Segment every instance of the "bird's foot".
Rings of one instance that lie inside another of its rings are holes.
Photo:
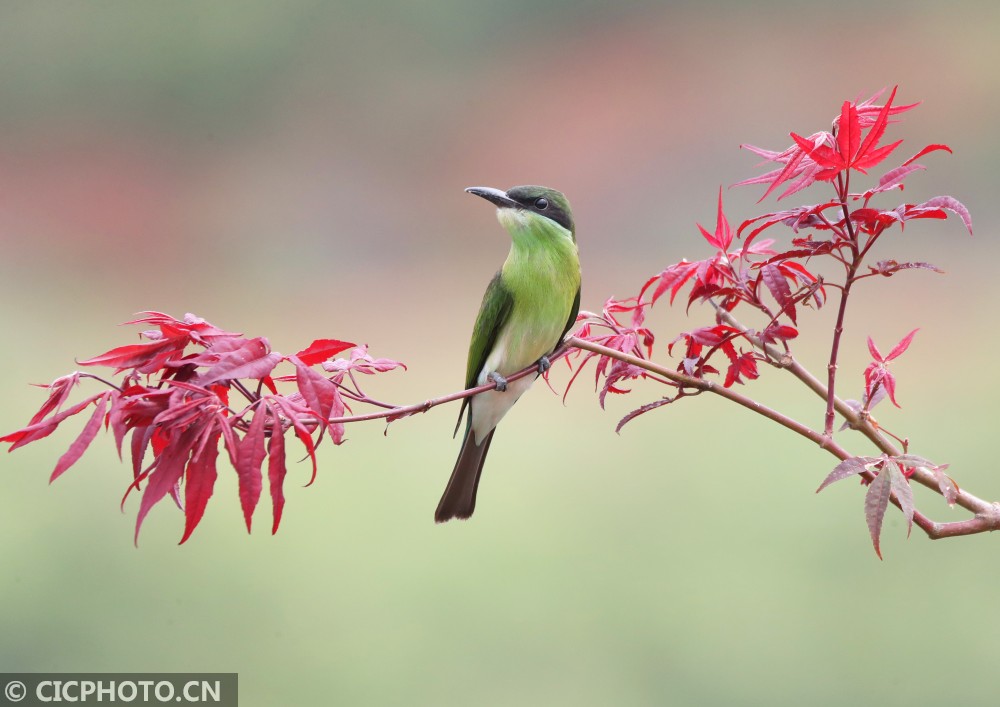
[[[539,375],[544,375],[551,367],[551,363],[547,356],[541,356],[537,363],[538,371]]]
[[[494,383],[496,391],[500,392],[504,392],[507,390],[508,382],[504,376],[495,371],[488,373],[487,379]]]

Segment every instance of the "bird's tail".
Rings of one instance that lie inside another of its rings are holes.
[[[469,426],[466,431],[461,450],[448,484],[435,513],[435,522],[440,523],[445,522],[453,518],[466,519],[472,515],[475,507],[476,495],[484,463],[495,429],[490,432],[480,445],[475,444],[475,435]]]

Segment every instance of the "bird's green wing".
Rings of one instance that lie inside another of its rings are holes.
[[[581,288],[578,287],[571,310],[568,320],[563,331],[555,345],[557,349],[562,343],[566,335],[573,326],[575,324],[579,311],[581,299]]]
[[[506,323],[513,308],[513,295],[503,282],[500,271],[498,271],[487,287],[474,327],[469,351],[465,384],[467,389],[477,385],[479,374],[495,344],[500,331]],[[470,402],[470,398],[464,398],[459,417],[456,433],[466,408]]]
[[[508,320],[514,303],[513,296],[502,280],[499,270],[491,281],[485,293],[474,327],[468,357],[466,380],[466,387],[474,387],[477,383],[479,374],[495,344],[499,333]]]

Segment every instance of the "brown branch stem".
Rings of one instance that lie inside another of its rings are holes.
[[[854,456],[829,437],[781,413],[730,388],[726,388],[714,381],[693,377],[640,358],[576,337],[569,337],[566,341],[567,345],[616,359],[655,373],[682,386],[716,394],[767,418],[781,425],[812,442],[841,460],[849,459]],[[935,531],[936,523],[917,511],[913,517],[913,522],[932,538]],[[876,476],[870,472],[864,472],[861,476],[870,482]],[[900,507],[898,500],[894,494],[889,498],[895,506]]]
[[[903,452],[882,433],[869,416],[862,415],[839,397],[830,395],[827,387],[791,355],[783,352],[764,342],[730,313],[722,311],[721,317],[726,323],[747,333],[747,339],[756,347],[779,362],[780,367],[788,371],[823,400],[832,400],[836,412],[842,416],[851,428],[861,433],[882,452],[890,456],[898,456]],[[932,539],[990,531],[1000,529],[1000,505],[980,498],[964,490],[958,490],[956,504],[976,515],[973,519],[948,523],[933,523],[933,530],[927,534]],[[937,479],[929,469],[917,467],[911,479],[941,495],[941,491]]]

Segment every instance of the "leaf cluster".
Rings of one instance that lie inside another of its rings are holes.
[[[238,477],[239,496],[248,532],[263,488],[265,463],[272,506],[272,533],[278,530],[284,506],[283,485],[287,471],[286,435],[290,430],[312,463],[311,484],[317,474],[316,450],[326,436],[339,446],[344,440],[344,423],[337,420],[356,403],[380,404],[367,396],[358,383],[360,375],[374,375],[405,366],[397,361],[369,356],[366,347],[335,339],[319,339],[292,356],[272,351],[268,340],[223,330],[190,313],[180,320],[159,312],[146,312],[126,324],[147,326],[140,343],[121,346],[79,363],[82,367],[109,366],[120,379],[118,384],[78,370],[49,383],[47,399],[25,427],[0,438],[12,450],[50,435],[64,421],[93,405],[94,409],[82,431],[58,461],[49,479],[54,481],[80,458],[103,425],[112,432],[120,458],[127,444],[133,475],[121,503],[134,491],[141,493],[135,528],[136,542],[143,522],[152,507],[169,496],[186,515],[181,544],[189,538],[203,516],[216,482],[220,443]],[[82,378],[97,378],[110,388],[63,410],[72,390]],[[279,364],[289,364],[295,373],[274,375]],[[280,394],[279,386],[292,389]],[[346,351],[347,357],[331,358]]]

